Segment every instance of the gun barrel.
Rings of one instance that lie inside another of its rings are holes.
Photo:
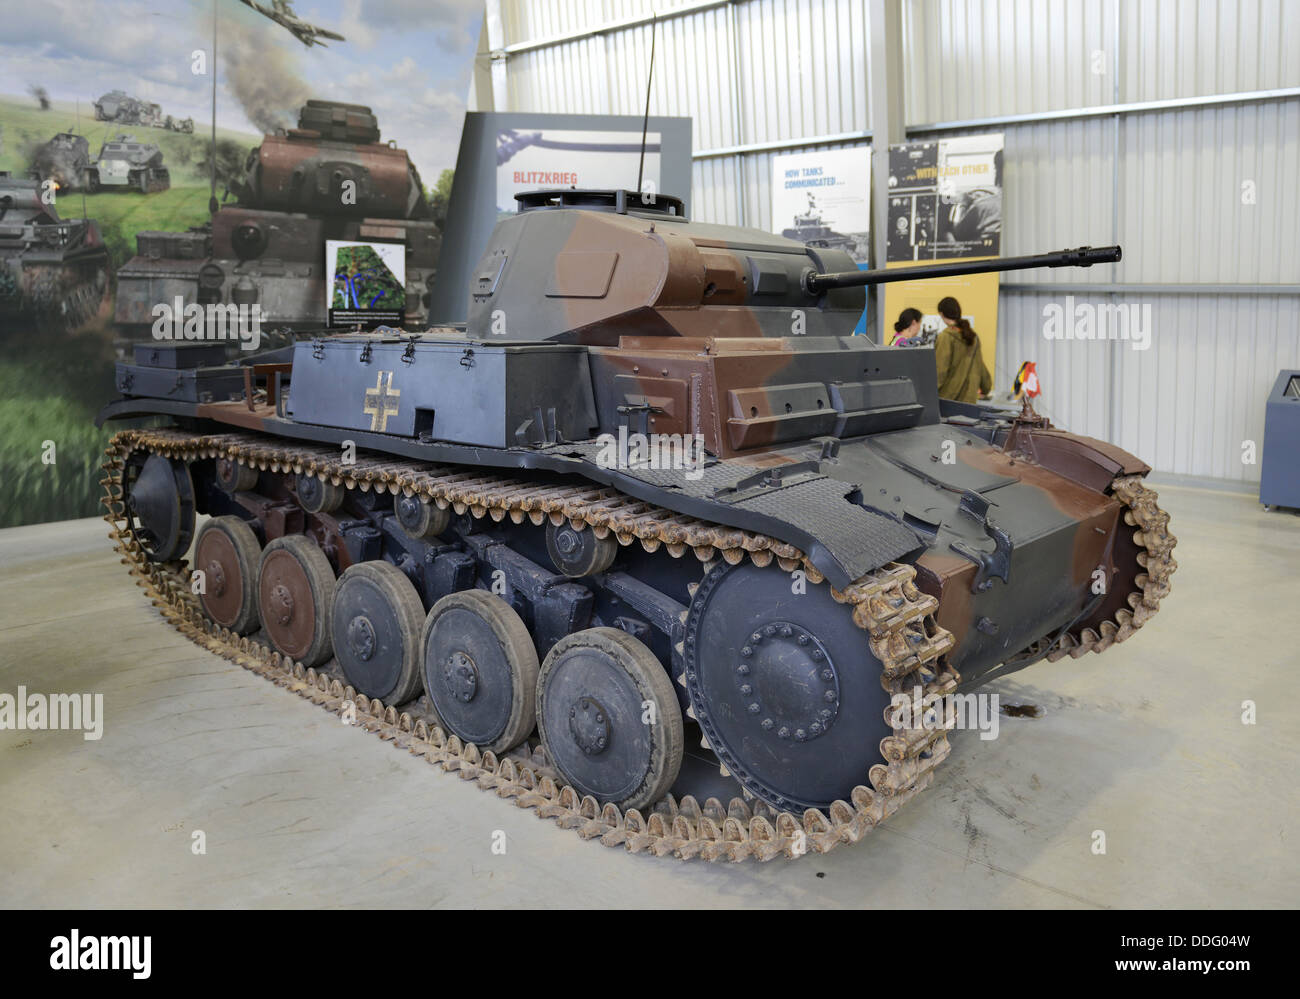
[[[1097,264],[1118,262],[1122,257],[1121,246],[1083,247],[1035,255],[967,261],[955,261],[939,264],[889,269],[865,270],[831,273],[805,272],[805,287],[810,294],[816,295],[831,289],[873,285],[916,279],[1029,269],[1040,267],[1090,266]]]

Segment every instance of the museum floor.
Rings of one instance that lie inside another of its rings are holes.
[[[580,838],[435,769],[184,640],[164,625],[111,553],[101,520],[0,530],[0,691],[103,692],[106,724],[99,742],[70,731],[0,730],[0,906],[367,906],[1039,906],[1295,906],[1300,904],[1300,874],[1284,838],[1297,819],[1296,776],[1300,758],[1300,583],[1300,516],[1264,512],[1252,496],[1165,485],[1160,490],[1179,540],[1173,593],[1147,630],[1103,655],[1038,665],[994,685],[1003,703],[1036,705],[1040,717],[1002,717],[998,739],[982,742],[975,731],[956,733],[953,754],[931,789],[857,845],[795,861],[717,865],[629,855]],[[1257,725],[1242,724],[1243,700],[1257,703]],[[1106,854],[1093,854],[1095,830],[1105,832]],[[190,850],[196,830],[205,834],[206,854]],[[504,856],[491,849],[498,829],[506,834]]]

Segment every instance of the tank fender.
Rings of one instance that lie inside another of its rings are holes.
[[[1147,475],[1151,467],[1135,456],[1114,445],[1089,437],[1054,429],[1035,429],[1018,438],[1016,450],[1024,451],[1039,464],[1063,477],[1100,493],[1105,493],[1114,479],[1122,475]],[[998,441],[1000,445],[1005,443],[1006,438],[1004,434]]]

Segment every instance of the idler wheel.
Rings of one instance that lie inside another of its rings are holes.
[[[394,498],[394,512],[403,531],[410,537],[417,540],[439,536],[450,524],[451,512],[449,508],[441,509],[434,503],[416,496],[405,496],[399,492]]]
[[[237,516],[221,516],[208,521],[200,531],[195,548],[193,569],[204,572],[203,592],[199,594],[200,603],[208,617],[217,624],[241,635],[256,630],[259,620],[257,585],[260,545],[256,535],[248,523]]]
[[[502,753],[523,741],[535,726],[535,701],[539,664],[536,650],[523,619],[502,599],[483,590],[467,590],[446,595],[433,606],[423,626],[422,658],[424,687],[446,727],[463,740],[474,743],[481,749]]]
[[[161,456],[137,452],[131,456],[126,472],[125,492],[126,511],[130,518],[132,531],[152,562],[167,562],[182,558],[194,537],[195,517],[194,491],[189,469],[183,462],[173,461]]]
[[[296,490],[300,505],[309,513],[327,513],[336,510],[342,504],[346,491],[343,487],[321,479],[314,475],[300,474],[296,480]]]
[[[827,807],[837,799],[847,800],[854,786],[868,783],[870,767],[882,761],[878,743],[892,732],[883,718],[890,699],[881,685],[881,665],[870,649],[867,634],[855,625],[848,607],[835,602],[828,587],[809,587],[805,593],[793,593],[790,575],[774,567],[721,564],[708,573],[692,600],[686,624],[685,644],[686,684],[692,707],[710,746],[725,767],[747,790],[775,807],[797,811]]]
[[[618,543],[612,532],[602,539],[596,537],[592,529],[588,527],[580,531],[565,523],[559,526],[548,522],[546,530],[546,542],[549,555],[558,571],[572,578],[578,578],[603,572],[609,568],[617,554]]]
[[[548,756],[567,782],[583,793],[624,808],[645,808],[660,799],[676,781],[683,758],[683,726],[680,708],[668,673],[648,647],[619,629],[594,628],[568,635],[554,646],[540,669],[536,709],[539,731]]]
[[[268,638],[278,651],[307,667],[318,666],[330,657],[330,626],[336,583],[329,561],[317,545],[305,535],[287,535],[271,541],[262,553],[257,585],[260,620]]]
[[[415,695],[420,688],[419,652],[424,610],[414,585],[400,569],[387,561],[371,561],[352,565],[338,578],[331,617],[330,638],[334,652],[349,684],[369,698],[378,698],[391,705],[401,704]]]
[[[216,459],[215,466],[215,476],[218,486],[225,492],[231,494],[236,492],[252,490],[256,487],[259,477],[258,470],[224,457]]]

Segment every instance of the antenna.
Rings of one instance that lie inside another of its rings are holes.
[[[82,219],[88,218],[85,199],[85,182],[79,182],[78,187],[80,188],[82,207]],[[80,135],[79,98],[78,98],[75,105],[76,111],[76,126],[77,134]],[[89,156],[89,146],[87,146],[87,156]]]
[[[210,163],[210,188],[209,211],[214,216],[220,208],[215,195],[216,183],[216,121],[217,75],[218,71],[217,58],[217,2],[213,0],[212,11],[213,19],[212,74],[211,124]]]
[[[648,127],[648,119],[650,107],[654,60],[657,19],[657,14],[653,14],[651,25],[651,48],[647,81],[647,92],[645,110],[643,121],[643,129],[636,192],[644,197],[642,186]]]

